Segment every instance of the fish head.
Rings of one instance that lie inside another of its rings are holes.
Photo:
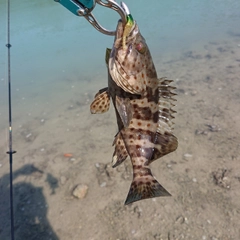
[[[151,54],[144,38],[141,34],[139,28],[135,20],[131,21],[125,24],[120,20],[117,25],[116,34],[109,62],[109,70],[112,77],[116,84],[122,88],[126,91],[135,94],[142,94],[146,89],[146,85],[149,79],[157,77],[156,71],[152,59]]]

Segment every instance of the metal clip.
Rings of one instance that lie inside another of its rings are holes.
[[[118,4],[113,0],[104,0],[106,1],[100,0],[55,0],[55,1],[60,3],[70,11],[76,15],[78,16],[82,16],[96,29],[102,33],[108,35],[115,35],[117,31],[111,31],[106,29],[100,25],[94,16],[91,12],[94,8],[96,4],[97,3],[102,6],[113,9],[114,11],[118,12],[121,17],[122,22],[125,24],[127,20],[127,16],[131,13],[130,12],[126,4],[122,2],[121,3],[120,5]]]

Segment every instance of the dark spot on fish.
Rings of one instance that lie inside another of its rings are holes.
[[[143,167],[140,165],[136,165],[132,167],[135,169],[141,169]]]
[[[141,126],[142,125],[141,122],[138,122],[138,126]]]
[[[159,112],[158,111],[154,113],[153,116],[153,122],[156,123],[158,122],[159,116]]]
[[[137,187],[137,183],[134,181],[132,184],[132,189],[136,188]]]
[[[152,113],[150,108],[148,107],[145,107],[141,108],[142,113],[146,116],[151,116]]]
[[[132,104],[133,108],[138,108],[138,104],[133,104],[133,106]]]

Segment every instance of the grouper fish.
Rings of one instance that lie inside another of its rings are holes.
[[[169,192],[161,186],[152,174],[149,165],[155,160],[177,149],[178,143],[177,139],[173,134],[173,124],[172,120],[175,112],[172,108],[174,107],[174,87],[170,85],[172,81],[165,78],[158,78],[150,52],[145,40],[141,34],[137,24],[130,15],[125,25],[119,20],[112,50],[107,49],[105,58],[108,70],[108,87],[102,89],[97,93],[93,102],[90,107],[91,113],[103,113],[109,110],[111,97],[115,109],[118,127],[118,131],[113,143],[115,147],[112,162],[113,167],[119,166],[129,155],[133,168],[133,179],[125,204],[128,204],[143,199],[164,196],[170,196]]]

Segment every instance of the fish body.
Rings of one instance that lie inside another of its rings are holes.
[[[161,196],[170,196],[169,192],[159,184],[152,174],[149,166],[151,162],[175,150],[178,145],[177,138],[172,134],[173,126],[172,122],[174,110],[172,109],[175,95],[172,91],[175,88],[169,85],[172,81],[165,78],[158,79],[154,64],[149,50],[145,40],[141,34],[135,21],[127,25],[127,32],[121,20],[119,21],[112,50],[107,50],[106,55],[106,62],[108,69],[108,87],[99,91],[90,107],[92,113],[102,113],[109,109],[110,97],[114,105],[117,119],[118,131],[113,143],[115,150],[113,156],[113,167],[119,166],[129,155],[131,160],[133,168],[133,179],[125,204],[128,204],[143,199]]]

